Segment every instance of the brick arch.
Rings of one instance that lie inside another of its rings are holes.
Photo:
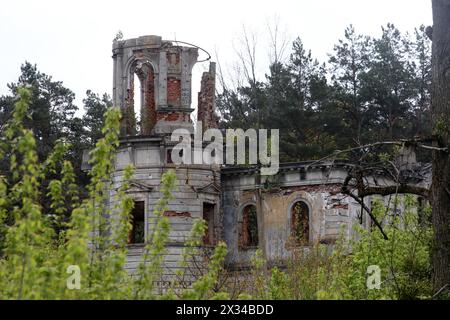
[[[127,63],[126,61],[123,75],[127,75],[127,88],[130,83],[129,81],[130,81],[129,75],[134,73],[134,69],[136,65],[138,62],[142,62],[151,66],[155,75],[159,74],[158,64],[153,61],[150,56],[143,54],[142,58],[138,58],[134,55],[128,58]]]
[[[295,245],[309,245],[311,241],[312,211],[311,206],[307,200],[303,198],[297,198],[289,204],[288,215],[288,223],[289,237],[291,241]]]
[[[127,86],[126,107],[125,118],[127,118],[127,133],[133,134],[135,130],[132,126],[135,125],[136,119],[131,119],[134,110],[137,109],[135,104],[139,102],[134,101],[135,90],[139,87],[134,83],[135,74],[139,80],[141,89],[141,96],[139,110],[141,121],[139,135],[150,135],[152,130],[155,125],[157,120],[156,111],[156,93],[157,85],[156,81],[155,68],[151,61],[146,59],[133,59],[131,63],[127,68]]]
[[[256,203],[250,202],[241,206],[239,211],[238,220],[238,247],[243,249],[250,248],[258,247],[259,243],[259,227],[257,210]]]

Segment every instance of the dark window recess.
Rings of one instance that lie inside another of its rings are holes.
[[[243,209],[242,222],[240,230],[240,235],[239,240],[240,246],[244,248],[249,247],[258,247],[258,227],[256,205],[248,205]]]
[[[172,150],[174,149],[168,149],[167,152],[167,162],[168,164],[172,164],[173,163],[172,154]],[[179,151],[179,157],[183,158],[183,149],[182,149],[180,150]]]
[[[203,244],[206,245],[214,245],[215,243],[214,230],[214,218],[215,204],[207,203],[203,203],[203,219],[205,220],[207,228],[203,238]]]
[[[291,220],[292,224],[291,227],[291,234],[296,244],[303,245],[307,245],[309,241],[309,209],[306,203],[302,201],[298,201],[293,205],[291,213]]]
[[[131,213],[132,224],[132,228],[130,231],[128,242],[130,244],[136,244],[145,242],[145,201],[134,201],[134,207]]]
[[[172,149],[168,149],[167,152],[167,162],[168,164],[172,164],[173,163],[172,158]]]
[[[306,172],[305,168],[301,168],[300,171],[300,180],[306,180]]]

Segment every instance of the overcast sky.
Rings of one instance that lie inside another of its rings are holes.
[[[242,26],[257,33],[259,53],[257,63],[262,76],[267,66],[268,46],[267,25],[278,19],[280,28],[291,39],[300,36],[305,44],[319,60],[325,61],[338,39],[343,37],[343,32],[346,26],[353,24],[358,32],[376,36],[380,34],[380,26],[392,22],[403,31],[411,31],[420,24],[431,25],[431,0],[238,0],[201,0],[143,0],[110,1],[88,0],[59,1],[41,0],[37,1],[3,0],[0,5],[0,95],[7,93],[7,83],[17,80],[20,66],[25,60],[37,64],[39,70],[52,76],[76,93],[78,107],[88,88],[98,93],[112,92],[112,67],[111,50],[112,40],[119,29],[127,39],[145,35],[159,35],[166,39],[175,39],[196,44],[210,52],[215,62],[218,58],[222,66],[232,65],[236,58],[234,48],[238,47]],[[201,73],[208,65],[203,63],[194,67],[193,92],[194,107]]]

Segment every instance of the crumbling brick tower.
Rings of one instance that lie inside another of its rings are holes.
[[[130,184],[128,192],[135,201],[135,208],[132,213],[133,227],[129,237],[130,252],[126,267],[132,272],[138,265],[144,244],[155,224],[154,207],[161,195],[159,191],[161,175],[169,169],[175,170],[177,177],[177,186],[173,194],[175,199],[169,203],[169,209],[164,213],[171,220],[171,230],[167,256],[165,260],[167,270],[178,268],[184,243],[190,231],[194,219],[203,218],[208,222],[208,231],[204,239],[205,245],[214,245],[221,232],[219,227],[221,219],[219,215],[220,201],[220,173],[217,167],[202,164],[176,165],[172,163],[171,151],[176,142],[171,141],[170,136],[174,129],[183,128],[193,132],[194,128],[190,115],[194,109],[191,106],[191,75],[192,69],[198,58],[198,48],[191,46],[181,46],[174,42],[164,41],[158,36],[144,36],[137,38],[113,42],[114,79],[113,84],[113,102],[122,110],[121,137],[115,165],[114,180],[114,187],[111,191],[110,203],[114,204],[114,195],[122,182],[123,169],[131,163],[135,168],[134,180]],[[198,120],[206,122],[205,127],[215,127],[214,104],[215,78],[215,64],[211,62],[209,71],[204,73],[199,97]],[[136,100],[140,100],[140,125],[136,124],[135,109]],[[140,90],[140,94],[135,95],[135,90]]]
[[[140,134],[145,135],[170,133],[176,128],[185,128],[192,129],[190,114],[193,110],[191,106],[191,72],[194,65],[197,61],[198,49],[194,47],[186,47],[175,45],[168,41],[164,41],[158,36],[145,36],[121,41],[115,41],[113,45],[114,74],[113,87],[113,100],[116,106],[120,106],[124,115],[121,126],[121,134],[125,136]],[[134,112],[137,101],[134,101],[135,91],[140,89],[140,115],[141,121],[140,132],[136,132]],[[133,83],[136,75],[140,83]]]

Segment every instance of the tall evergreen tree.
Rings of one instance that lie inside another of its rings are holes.
[[[364,82],[363,86],[364,94],[370,104],[370,110],[375,113],[371,115],[371,121],[373,133],[371,140],[383,140],[404,137],[408,127],[411,114],[413,109],[412,104],[414,93],[413,87],[414,83],[414,69],[412,63],[408,58],[408,53],[410,49],[410,44],[407,38],[392,24],[387,24],[387,26],[382,28],[382,36],[378,39],[373,40],[373,50],[369,66],[370,70],[364,75]]]
[[[112,104],[110,97],[106,94],[101,97],[89,90],[86,97],[83,101],[85,113],[81,119],[75,115],[78,108],[74,103],[75,95],[72,91],[64,86],[62,82],[53,80],[51,76],[39,71],[35,65],[25,62],[21,67],[21,73],[17,81],[8,85],[11,94],[0,97],[0,136],[12,114],[18,89],[22,86],[28,87],[30,94],[30,103],[27,115],[24,120],[24,128],[31,129],[36,139],[36,149],[39,160],[47,159],[58,140],[64,140],[72,146],[64,152],[62,160],[56,165],[61,166],[63,160],[69,160],[74,169],[76,182],[80,187],[79,193],[83,194],[83,186],[87,185],[88,181],[87,175],[81,171],[82,154],[84,150],[93,148],[97,140],[102,137],[101,129],[104,123],[103,116],[106,111]],[[6,155],[0,159],[0,176],[4,175],[9,182],[13,183],[13,174],[8,170],[12,154],[10,149],[6,146]],[[56,173],[50,173],[41,183],[42,189],[40,202],[47,212],[51,211],[47,207],[50,202],[47,196],[47,189],[52,179],[57,178]],[[61,171],[63,167],[59,167],[55,172]]]
[[[431,134],[431,119],[430,115],[431,97],[431,42],[425,32],[425,26],[422,25],[414,30],[414,37],[411,50],[411,59],[414,68],[413,77],[413,85],[415,98],[414,100],[412,117],[411,122],[411,130],[410,135],[426,136]]]
[[[21,67],[21,74],[17,82],[7,85],[11,92],[11,96],[4,96],[0,97],[1,113],[0,117],[5,119],[11,116],[13,105],[13,97],[17,95],[17,89],[21,86],[25,86],[29,88],[31,92],[31,101],[29,115],[25,121],[25,127],[33,130],[37,143],[37,152],[40,159],[44,159],[47,154],[51,151],[56,140],[62,138],[68,138],[70,134],[73,119],[78,108],[74,103],[75,95],[71,90],[63,86],[62,82],[53,80],[52,77],[38,71],[36,66],[26,61]]]
[[[82,124],[86,131],[86,141],[88,145],[93,147],[98,139],[99,139],[103,136],[102,129],[104,125],[104,121],[103,116],[108,108],[112,107],[112,101],[109,95],[105,94],[100,97],[98,94],[94,93],[89,89],[86,93],[86,97],[83,101],[85,113],[82,118]]]
[[[344,38],[338,41],[334,48],[334,54],[330,56],[329,62],[332,75],[331,76],[334,88],[334,95],[333,99],[336,106],[342,110],[344,117],[342,123],[344,129],[342,133],[349,138],[346,144],[351,145],[358,144],[362,144],[368,139],[364,136],[364,132],[369,121],[367,112],[368,110],[367,95],[363,94],[363,87],[362,79],[368,71],[370,58],[371,46],[371,40],[369,37],[357,34],[353,26],[351,25],[345,29]]]

